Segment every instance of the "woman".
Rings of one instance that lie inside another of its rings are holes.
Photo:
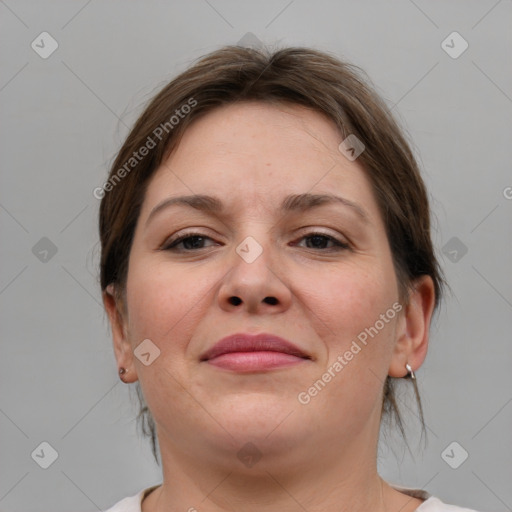
[[[422,490],[391,485],[378,475],[375,463],[381,418],[390,414],[404,433],[393,389],[399,379],[408,378],[417,393],[414,373],[426,358],[431,318],[440,301],[444,282],[431,244],[428,196],[410,148],[384,104],[355,68],[324,53],[306,48],[286,48],[273,53],[227,46],[206,56],[168,84],[149,104],[122,146],[104,186],[100,189],[101,285],[121,380],[126,383],[140,382],[141,414],[152,438],[155,457],[157,437],[164,481],[116,504],[109,512],[242,511],[461,511]]]

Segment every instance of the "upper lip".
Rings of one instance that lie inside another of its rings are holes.
[[[304,358],[310,359],[309,355],[292,343],[278,336],[265,333],[254,335],[243,333],[237,333],[223,338],[210,348],[201,354],[200,359],[202,361],[212,359],[226,353],[240,352],[269,351],[279,352],[293,355]]]

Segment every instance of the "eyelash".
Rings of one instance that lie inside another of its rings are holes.
[[[325,252],[333,252],[345,250],[350,250],[350,244],[343,242],[332,236],[321,232],[312,232],[304,235],[299,239],[303,239],[315,237],[321,237],[326,239],[334,244],[334,247],[319,250]],[[193,232],[184,234],[175,240],[164,245],[160,250],[178,252],[194,252],[197,250],[180,250],[175,247],[187,239],[194,238],[200,238],[212,240],[211,238],[201,233]],[[197,249],[198,250],[204,249],[204,247]]]

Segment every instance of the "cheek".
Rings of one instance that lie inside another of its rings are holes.
[[[364,428],[364,423],[372,412],[381,410],[379,398],[389,367],[394,342],[397,314],[393,306],[397,299],[393,284],[394,274],[388,274],[385,269],[374,266],[355,266],[338,269],[327,277],[303,279],[304,290],[308,290],[307,305],[314,313],[311,318],[316,318],[316,331],[323,340],[326,353],[320,364],[321,372],[304,391],[312,396],[316,407],[347,432]]]
[[[387,374],[394,344],[397,313],[393,306],[397,307],[397,293],[394,283],[394,273],[374,264],[369,266],[354,265],[340,268],[321,279],[318,276],[303,280],[304,290],[307,290],[307,305],[314,313],[312,318],[316,317],[317,333],[323,338],[326,354],[323,364],[325,369],[336,375],[335,381],[344,380],[343,389],[358,397],[362,388],[378,390],[381,384],[379,380]],[[335,394],[345,392],[340,388]]]
[[[198,278],[197,269],[181,269],[177,270],[165,262],[146,264],[142,260],[130,268],[127,285],[129,316],[129,330],[132,340],[149,338],[158,346],[163,353],[183,351],[195,325],[199,322],[208,291],[213,286],[215,279],[213,272]]]
[[[306,275],[302,280],[303,295],[307,301],[308,305],[331,330],[333,335],[341,341],[358,335],[361,331],[375,323],[379,316],[391,307],[397,297],[391,279],[386,277],[384,269],[377,266],[348,265],[343,268],[338,268],[323,276],[312,273]]]

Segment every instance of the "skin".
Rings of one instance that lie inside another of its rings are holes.
[[[434,304],[434,288],[430,276],[419,278],[401,312],[388,322],[306,406],[298,402],[297,394],[310,388],[365,329],[372,325],[400,299],[391,252],[371,185],[359,160],[349,161],[337,148],[343,138],[333,123],[321,114],[296,105],[274,106],[254,101],[221,107],[190,125],[178,147],[151,178],[140,214],[130,255],[125,304],[116,303],[111,285],[102,297],[111,323],[117,366],[128,369],[123,382],[139,381],[156,423],[162,459],[163,483],[143,500],[142,512],[255,510],[262,511],[413,511],[423,502],[391,488],[377,473],[376,460],[383,387],[386,376],[404,377],[407,361],[415,371],[426,357],[430,321]],[[295,366],[248,374],[230,372],[200,361],[200,354],[223,337],[238,332],[275,334],[293,342],[312,357]],[[366,223],[350,208],[337,203],[282,215],[277,207],[286,195],[304,193],[339,195],[359,205],[366,213]],[[221,216],[178,205],[161,210],[145,225],[152,209],[166,198],[192,194],[216,195],[227,208]],[[236,247],[250,235],[264,250],[254,262],[248,263],[237,254]],[[160,349],[160,355],[147,367],[133,354],[134,349],[147,338]],[[161,250],[165,242],[185,233],[188,227],[208,238],[170,250]],[[250,441],[263,457],[250,468],[241,462],[236,453]],[[317,230],[350,245],[339,250],[328,238],[313,239]]]

